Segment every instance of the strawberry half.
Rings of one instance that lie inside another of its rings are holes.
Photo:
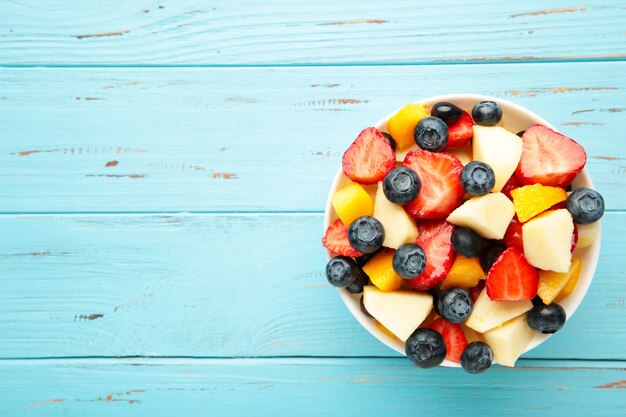
[[[576,247],[578,240],[578,232],[576,224],[574,224],[574,229],[572,239],[571,251],[573,254],[573,252]]]
[[[474,287],[469,289],[468,292],[472,300],[472,302],[476,302],[476,301],[480,294],[483,290],[485,286],[485,280],[480,280],[478,284]]]
[[[416,278],[404,281],[415,290],[423,291],[431,288],[444,280],[449,271],[452,266],[454,258],[454,251],[450,239],[456,227],[444,220],[425,220],[417,223],[418,237],[415,243],[423,249],[426,255],[426,265],[424,271]]]
[[[451,150],[459,148],[466,144],[473,136],[473,119],[467,112],[463,112],[459,120],[451,125],[448,125],[448,142],[444,150]]]
[[[404,166],[414,170],[419,176],[421,183],[421,189],[417,197],[404,206],[405,210],[413,217],[424,219],[445,219],[453,210],[459,206],[465,193],[460,181],[460,176],[463,166],[459,159],[451,154],[431,152],[419,149],[408,152],[404,160]]]
[[[348,232],[347,228],[340,219],[338,219],[328,227],[322,240],[322,243],[324,247],[334,254],[352,257],[357,257],[362,256],[365,254],[359,251],[358,251],[351,246],[348,239]]]
[[[504,194],[512,201],[511,191],[516,188],[520,187],[520,186],[515,176],[516,175],[512,175],[502,188],[501,192]]]
[[[396,167],[396,161],[395,154],[388,141],[376,128],[371,127],[363,130],[344,154],[342,160],[342,165],[344,173],[347,177],[356,182],[362,184],[372,184],[382,180],[392,170]]]
[[[532,265],[531,266],[518,249],[512,247],[505,250],[495,262],[489,271],[486,280],[486,286],[487,294],[492,301],[513,301],[531,299],[537,295],[539,275],[536,269]]]
[[[517,249],[523,254],[523,241],[522,228],[523,224],[518,220],[517,215],[515,215],[512,220],[507,229],[505,235],[503,239],[504,243],[507,247],[513,247]]]
[[[542,125],[535,125],[525,131],[522,137],[523,141],[523,152],[515,174],[519,182],[524,185],[539,183],[546,186],[552,186],[565,188],[584,167],[586,162],[586,154],[582,146],[571,139]]]
[[[448,321],[442,318],[440,318],[429,325],[429,328],[435,330],[441,334],[444,340],[446,347],[446,359],[458,363],[460,363],[461,356],[463,352],[468,345],[467,339],[460,325]]]

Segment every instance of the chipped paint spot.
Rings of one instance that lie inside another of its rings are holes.
[[[588,122],[572,121],[574,122],[568,122],[560,124],[563,126],[599,126],[603,125],[603,123],[595,122]]]
[[[534,61],[538,62],[549,61],[582,60],[593,59],[613,59],[626,57],[626,53],[620,53],[618,54],[609,54],[587,55],[575,55],[553,56],[540,57],[534,56],[525,56],[513,57],[509,56],[499,57],[479,57],[463,59],[443,60],[436,61],[441,63],[452,62],[495,62],[506,61],[510,62],[521,61]]]
[[[130,404],[134,404],[138,402],[138,400],[122,398],[118,398],[128,396],[135,393],[142,393],[146,391],[142,390],[131,390],[124,392],[118,392],[98,397],[96,401],[101,402],[126,402]]]
[[[113,167],[118,165],[120,163],[116,160],[111,160],[113,161],[108,161],[105,165],[105,167]]]
[[[92,38],[108,37],[113,36],[121,36],[125,34],[131,32],[128,30],[121,30],[119,31],[109,32],[93,34],[77,35],[73,36],[77,39]]]
[[[606,110],[611,113],[622,112],[626,110],[625,108],[610,108]]]
[[[347,98],[333,98],[335,99],[312,100],[304,102],[298,102],[293,104],[294,107],[309,107],[316,106],[321,107],[335,105],[346,105],[355,104],[368,103],[370,100],[366,100]]]
[[[35,403],[30,406],[31,408],[35,408],[49,403],[61,403],[65,401],[63,398],[58,398],[60,399],[55,399],[42,401]]]
[[[89,97],[87,97],[83,98],[87,101],[101,100],[105,100],[103,98]]]
[[[215,179],[223,179],[228,180],[233,179],[237,179],[237,174],[233,173],[227,173],[215,172],[213,173],[212,174],[212,178]]]
[[[623,298],[618,298],[606,304],[607,307],[613,309],[623,309],[625,306],[625,299]]]
[[[575,111],[571,113],[573,115],[583,113],[592,112],[597,111],[594,109],[585,109],[581,110]]]
[[[142,9],[141,12],[144,13],[148,13],[151,11],[148,9]]]
[[[594,388],[605,389],[615,389],[613,388],[622,389],[626,389],[626,380],[621,380],[623,381],[619,381],[613,382],[598,386],[594,386]]]
[[[16,152],[9,153],[12,155],[22,156],[26,156],[38,153],[44,153],[61,152],[61,151],[65,154],[69,153],[73,155],[75,152],[79,154],[83,154],[83,148],[65,148],[61,149],[39,150],[32,150]],[[123,148],[119,147],[115,148],[111,147],[99,149],[97,147],[92,150],[94,154],[98,153],[102,154],[111,153],[145,153],[149,151],[139,148],[132,149],[130,148]],[[84,153],[88,154],[91,152],[90,148],[85,148]]]
[[[340,86],[340,84],[313,84],[310,86],[314,88],[319,87],[321,87],[332,88]]]
[[[564,87],[555,87],[553,88],[544,88],[525,90],[512,90],[504,91],[498,94],[505,96],[519,96],[532,97],[536,96],[540,94],[553,93],[557,94],[560,93],[564,93],[584,91],[612,91],[620,89],[616,87],[586,87],[582,88]]]
[[[126,178],[137,179],[144,178],[147,176],[144,174],[96,174],[98,175],[91,174],[87,174],[86,177],[104,177],[120,179],[121,178]]]
[[[369,24],[381,24],[388,23],[390,22],[386,20],[372,19],[352,19],[348,20],[338,21],[319,23],[318,25],[324,26],[327,25],[339,25],[356,24],[360,24],[364,23]]]
[[[554,9],[536,11],[532,12],[522,13],[510,15],[509,18],[514,18],[522,16],[534,16],[554,14],[564,13],[568,13],[580,11],[586,11],[588,7],[584,6],[577,6],[579,7],[574,7]]]
[[[2,98],[1,96],[2,100],[7,100],[7,96],[2,96]]]
[[[256,99],[248,98],[241,98],[235,97],[231,97],[224,100],[227,102],[231,102],[248,103],[256,103],[257,101]]]
[[[317,284],[308,286],[305,288],[313,289],[317,288],[321,288],[330,286],[330,284],[326,283],[320,283],[322,284]]]
[[[59,149],[54,149],[50,150],[35,150],[23,151],[15,153],[11,153],[11,155],[26,156],[37,153],[45,153],[58,152],[61,150]]]
[[[615,157],[605,156],[591,156],[591,158],[600,160],[613,161],[620,160],[624,160],[624,158]]]
[[[0,256],[30,256],[34,257],[49,256],[65,256],[71,254],[70,252],[58,252],[44,251],[42,252],[34,252],[24,253],[4,254],[0,254]]]
[[[90,314],[84,315],[80,314],[82,315],[76,316],[74,317],[74,321],[81,320],[88,320],[93,321],[91,320],[96,320],[103,317],[105,315],[101,314]]]

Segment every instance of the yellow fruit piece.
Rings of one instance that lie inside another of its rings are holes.
[[[378,321],[375,321],[375,324],[378,329],[384,333],[392,338],[400,341],[400,339],[388,329]]]
[[[365,189],[360,185],[356,183],[350,183],[335,193],[332,197],[332,204],[337,215],[347,227],[355,220],[362,216],[369,216],[373,215],[374,209],[374,201]]]
[[[394,270],[392,265],[393,253],[392,251],[386,251],[378,254],[364,265],[363,270],[369,277],[371,281],[376,287],[382,291],[393,291],[397,290],[401,287],[403,280]]]
[[[577,258],[572,258],[572,265],[570,269],[573,273],[571,275],[569,279],[561,291],[554,300],[554,302],[559,303],[565,298],[573,292],[578,282],[580,275],[582,267],[582,261]]]
[[[580,273],[582,264],[581,260],[573,257],[570,268],[566,273],[561,273],[550,271],[539,271],[539,279],[538,294],[539,296],[545,304],[550,304],[559,296],[559,301],[572,292],[578,280]]]
[[[523,223],[553,206],[567,199],[567,194],[565,190],[557,187],[544,186],[540,184],[533,184],[514,189],[511,193],[514,205],[519,221]]]
[[[393,116],[392,116],[388,122],[388,131],[396,142],[398,152],[415,145],[414,132],[417,123],[422,119],[430,115],[427,106],[420,104],[413,103],[406,105]]]
[[[457,254],[454,262],[444,281],[443,281],[440,288],[444,289],[452,287],[471,288],[476,286],[481,279],[485,278],[485,274],[476,258],[466,258]]]

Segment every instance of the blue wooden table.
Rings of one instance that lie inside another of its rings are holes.
[[[348,416],[415,416],[626,415],[626,197],[626,2],[504,1],[247,1],[148,0],[128,1],[4,0],[0,4],[0,416]],[[587,299],[563,331],[522,358],[515,369],[498,367],[479,377],[453,369],[420,370],[370,336],[351,316],[323,276],[325,257],[320,242],[325,198],[343,151],[361,129],[403,104],[429,95],[469,91],[508,98],[533,110],[585,146],[589,156],[588,169],[607,203],[600,263]]]

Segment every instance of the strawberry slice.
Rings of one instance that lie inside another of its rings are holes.
[[[486,286],[487,294],[492,301],[513,301],[531,299],[537,295],[539,275],[536,269],[532,265],[531,266],[518,249],[512,247],[505,250],[495,262],[489,271],[486,280]]]
[[[469,289],[468,292],[473,302],[476,302],[477,299],[480,294],[483,290],[485,286],[485,280],[480,280],[478,284],[474,287]]]
[[[447,321],[446,319],[440,318],[429,325],[429,328],[435,330],[441,334],[444,340],[446,347],[446,359],[460,364],[460,359],[463,352],[468,345],[467,339],[460,325]]]
[[[523,224],[518,220],[517,215],[515,215],[512,220],[507,229],[505,235],[503,239],[504,243],[507,247],[513,247],[517,249],[523,254],[523,239],[522,228]]]
[[[396,161],[395,154],[388,141],[376,128],[371,127],[363,130],[343,155],[342,164],[344,173],[347,177],[356,182],[362,184],[372,184],[382,180],[392,170],[396,167]]]
[[[501,192],[504,194],[512,201],[511,191],[516,188],[520,186],[515,176],[516,175],[512,175],[502,188]]]
[[[413,169],[418,175],[421,181],[421,189],[417,197],[404,206],[405,210],[413,217],[424,219],[445,219],[453,210],[459,206],[465,193],[460,181],[460,176],[463,166],[459,159],[451,154],[443,153],[435,153],[419,149],[408,152],[404,160],[404,166]]]
[[[451,150],[459,148],[466,144],[473,136],[473,119],[467,112],[463,112],[460,118],[456,122],[451,125],[448,125],[448,142],[444,150]]]
[[[539,183],[546,186],[552,186],[565,188],[584,167],[586,162],[586,154],[582,146],[571,139],[542,125],[535,125],[525,131],[522,137],[523,141],[523,152],[515,174],[519,182],[524,185]]]
[[[322,243],[324,247],[334,254],[352,257],[357,257],[362,256],[365,254],[359,251],[358,251],[351,246],[348,239],[348,232],[347,228],[340,219],[338,219],[328,227],[322,240]]]
[[[576,224],[574,224],[574,229],[572,239],[571,249],[570,249],[572,253],[576,247],[578,240],[578,232]]]
[[[411,287],[418,290],[423,291],[431,288],[444,280],[449,271],[452,266],[454,258],[454,251],[450,239],[455,227],[444,220],[425,220],[417,223],[418,237],[415,243],[423,249],[426,255],[426,265],[424,271],[416,278],[404,281]]]

